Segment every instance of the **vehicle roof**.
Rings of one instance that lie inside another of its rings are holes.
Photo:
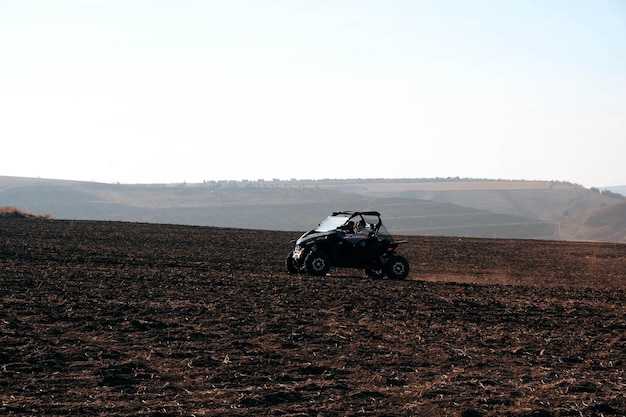
[[[332,214],[333,216],[340,215],[350,215],[348,216],[358,215],[375,216],[379,216],[380,218],[380,213],[376,211],[339,211],[337,212],[333,212]]]

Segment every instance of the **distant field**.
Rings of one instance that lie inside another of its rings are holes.
[[[381,193],[386,192],[425,191],[505,191],[528,190],[545,190],[550,189],[554,184],[550,181],[443,181],[421,182],[397,182],[393,181],[387,182],[371,182],[362,181],[354,183],[354,186],[373,192]],[[348,185],[344,182],[343,186]]]

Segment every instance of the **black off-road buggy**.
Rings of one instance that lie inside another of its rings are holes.
[[[405,279],[409,272],[409,265],[406,258],[397,254],[396,249],[403,241],[395,241],[384,227],[379,212],[373,211],[360,212],[354,211],[343,211],[334,213],[319,224],[317,228],[302,235],[296,242],[294,250],[287,255],[286,262],[286,267],[289,273],[306,273],[317,276],[325,276],[329,271],[331,267],[362,268],[369,277],[380,279],[386,276],[392,279]]]

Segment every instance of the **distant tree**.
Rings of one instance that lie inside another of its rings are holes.
[[[613,192],[610,190],[606,189],[601,191],[601,194],[612,198],[616,198],[621,199],[625,197],[622,194]]]

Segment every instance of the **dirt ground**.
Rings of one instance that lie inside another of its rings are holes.
[[[163,416],[243,415],[310,416],[626,416],[626,245],[545,241],[423,237],[410,237],[399,251],[409,258],[412,270],[406,281],[370,280],[359,270],[334,270],[325,278],[285,274],[283,262],[297,233],[109,222],[3,219],[0,228],[0,415]]]

